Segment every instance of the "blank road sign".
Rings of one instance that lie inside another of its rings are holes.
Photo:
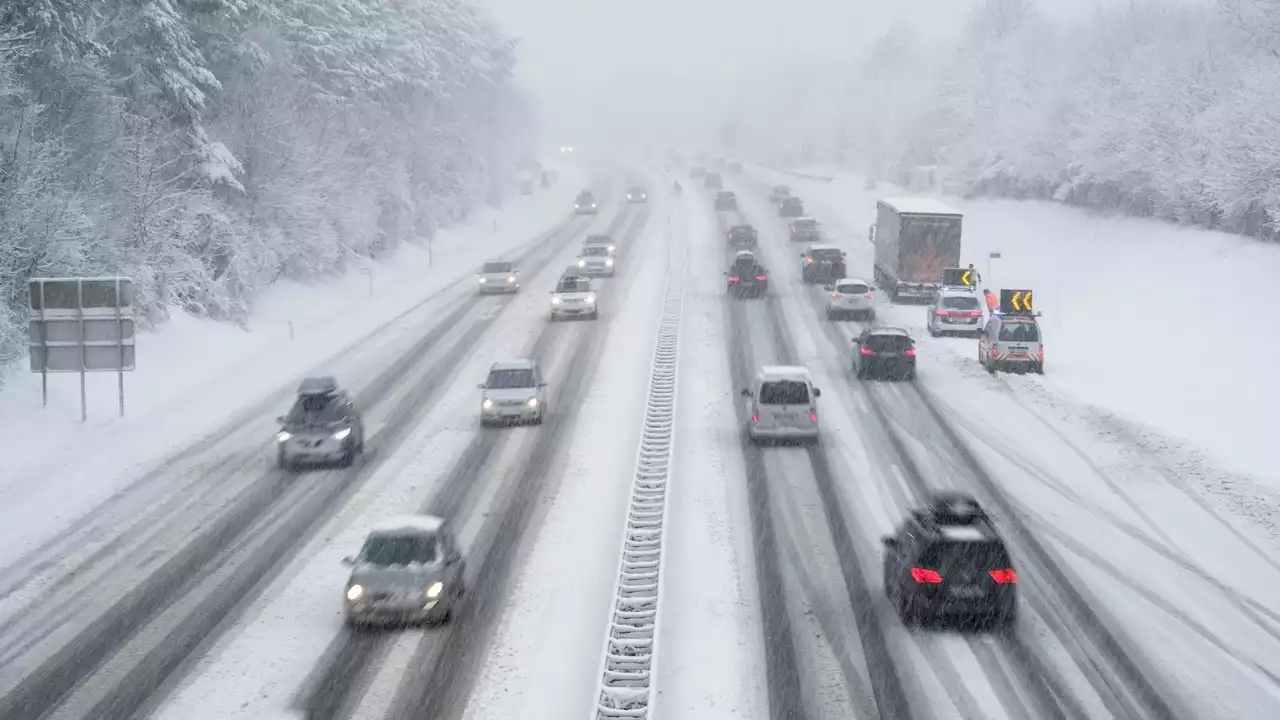
[[[131,308],[133,304],[133,282],[127,278],[71,278],[41,279],[37,278],[29,281],[29,300],[31,311],[63,311],[83,309],[99,309]]]
[[[105,343],[116,344],[120,342],[130,344],[134,342],[135,325],[133,318],[123,318],[119,319],[95,317],[83,319],[84,337],[81,337],[81,320],[69,318],[34,320],[29,321],[29,336],[31,345],[58,344],[79,344],[82,340],[88,344]]]
[[[81,372],[81,346],[77,345],[44,347],[40,346],[31,346],[30,351],[31,372],[38,373],[44,371],[49,373],[72,372]],[[120,346],[110,345],[84,346],[84,371],[131,371],[135,369],[135,347],[131,345]],[[121,355],[125,363],[121,366]]]

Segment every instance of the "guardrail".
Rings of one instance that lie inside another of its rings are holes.
[[[601,666],[601,679],[592,716],[596,720],[649,717],[659,638],[658,610],[661,602],[662,562],[665,555],[664,536],[670,461],[673,443],[677,384],[677,347],[683,300],[683,264],[673,263],[668,277],[652,366],[648,398],[621,552],[618,575]]]

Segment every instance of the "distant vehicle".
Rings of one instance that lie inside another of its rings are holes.
[[[740,162],[736,161],[729,161],[726,166],[727,171],[731,174],[740,174],[743,170],[743,166]]]
[[[894,301],[927,299],[935,295],[942,285],[944,268],[960,265],[962,213],[930,198],[880,199],[877,206],[877,223],[871,227],[871,239],[875,246],[875,281]]]
[[[825,287],[831,294],[826,303],[826,315],[828,319],[837,320],[849,318],[867,321],[873,320],[875,316],[874,295],[869,283],[861,279],[845,279]]]
[[[1041,330],[1035,315],[1014,314],[998,311],[992,313],[979,337],[978,357],[984,369],[993,375],[999,370],[1021,374],[1028,372],[1044,374],[1045,355]]]
[[[485,263],[480,270],[477,277],[478,292],[482,294],[497,293],[516,293],[519,289],[519,271],[513,261],[491,261]]]
[[[727,292],[732,296],[737,298],[748,297],[756,298],[768,294],[768,274],[766,270],[757,260],[753,253],[743,251],[737,254],[733,263],[725,274]]]
[[[815,443],[819,441],[819,424],[816,402],[821,393],[819,389],[813,386],[807,369],[799,366],[763,366],[755,378],[752,387],[741,389],[741,395],[750,399],[750,414],[747,425],[747,434],[753,445],[765,441],[797,441]]]
[[[749,225],[738,225],[730,228],[727,233],[728,242],[731,247],[755,247],[758,242],[758,233],[755,228]]]
[[[627,194],[627,199],[629,203],[646,203],[648,198],[646,189],[638,187],[632,187]]]
[[[805,215],[805,211],[803,203],[798,197],[791,196],[780,199],[779,206],[779,216],[798,218]]]
[[[705,175],[704,184],[707,189],[720,190],[723,186],[722,176],[717,172],[709,172]]]
[[[612,236],[607,234],[594,233],[588,235],[583,242],[583,247],[602,245],[607,247],[610,255],[615,255],[617,251],[617,247]]]
[[[789,223],[789,237],[791,241],[818,242],[822,239],[822,232],[820,223],[815,219],[811,217],[796,217]]]
[[[481,407],[481,425],[491,425],[503,422],[528,422],[541,425],[546,413],[545,383],[537,362],[531,359],[494,362],[485,381],[478,386],[482,390]]]
[[[345,624],[355,627],[377,624],[449,622],[465,592],[465,562],[449,523],[442,518],[428,515],[416,515],[388,519],[369,532],[358,555],[344,559],[344,563],[352,568],[344,593]]]
[[[575,268],[576,275],[566,274],[561,277],[551,295],[550,320],[554,322],[568,317],[594,320],[598,319],[598,310],[596,293],[590,279]]]
[[[791,190],[788,186],[782,185],[774,186],[769,190],[769,197],[770,201],[776,204],[780,203],[786,198],[791,196]]]
[[[726,190],[721,190],[716,193],[714,201],[715,210],[720,211],[733,211],[737,209],[736,193]]]
[[[808,284],[829,284],[847,276],[845,254],[838,246],[827,244],[811,244],[807,251],[799,254],[803,258],[802,273],[802,279]]]
[[[574,152],[574,148],[571,146],[562,146],[559,151],[563,154],[571,154]]]
[[[614,276],[616,271],[615,260],[608,245],[597,244],[593,245],[584,245],[581,249],[577,261],[578,268],[587,276]]]
[[[575,210],[575,215],[584,215],[588,214],[593,215],[597,214],[598,210],[597,202],[593,194],[589,191],[583,191],[576,197],[574,206]]]
[[[690,177],[693,179],[698,179],[703,178],[707,175],[707,171],[705,167],[699,165],[691,166],[690,173]]]
[[[891,379],[914,381],[916,376],[916,350],[914,341],[906,331],[900,328],[882,327],[865,329],[853,342],[852,369],[858,379],[880,377]]]
[[[892,534],[881,538],[885,548],[883,585],[888,600],[905,623],[957,617],[980,621],[1000,627],[1013,626],[1017,616],[1017,575],[1003,540],[977,501],[965,493],[946,492],[932,495],[927,507],[912,512]]]
[[[952,287],[943,287],[930,302],[926,310],[927,329],[931,336],[936,337],[952,334],[980,337],[983,329],[982,319],[984,314],[981,303],[973,289]]]
[[[276,418],[281,427],[276,437],[278,467],[293,472],[303,463],[337,463],[345,467],[351,466],[364,451],[364,429],[361,416],[352,398],[339,387],[334,377],[307,377],[299,386],[295,402],[287,415]]]

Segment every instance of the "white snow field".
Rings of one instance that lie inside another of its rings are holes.
[[[260,297],[246,327],[195,318],[179,310],[153,332],[139,334],[137,371],[125,374],[126,416],[118,418],[116,373],[90,373],[87,379],[88,423],[81,423],[77,375],[50,375],[48,408],[41,408],[40,377],[19,366],[11,368],[0,391],[0,446],[7,464],[0,483],[6,501],[0,509],[0,565],[23,555],[166,459],[269,395],[291,390],[302,375],[329,370],[348,383],[386,359],[388,340],[403,341],[417,317],[401,317],[410,309],[429,318],[469,282],[472,273],[487,259],[513,253],[567,219],[573,198],[587,180],[579,168],[566,165],[557,184],[534,195],[510,197],[502,209],[480,211],[464,224],[441,230],[430,246],[407,246],[338,278],[306,284],[283,280]],[[398,319],[404,327],[366,339],[370,332]]]

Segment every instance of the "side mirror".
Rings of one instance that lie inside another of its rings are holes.
[[[813,393],[814,397],[821,397],[821,390],[817,387],[813,388]]]
[[[888,535],[882,537],[882,543],[887,547],[892,548],[897,546],[897,540],[895,537]]]
[[[341,559],[341,564],[345,566],[351,567],[355,565],[355,560],[356,560],[354,556],[348,556]]]
[[[748,388],[744,388],[740,390],[740,395],[743,397],[749,397],[751,396],[751,392]]]

